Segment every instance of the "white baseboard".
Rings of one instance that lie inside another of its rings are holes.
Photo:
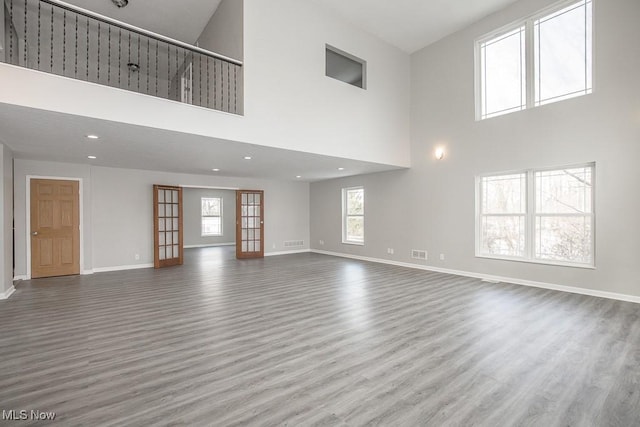
[[[440,268],[429,266],[368,257],[311,249],[310,251],[314,253],[378,263],[442,273],[474,278],[493,283],[500,282],[552,290],[604,298],[636,303],[640,303],[640,296],[636,296],[589,289],[528,280],[464,271]]]
[[[16,275],[18,276],[14,276],[13,281],[16,281],[27,280],[27,276],[25,275]]]
[[[265,253],[264,256],[267,257],[285,255],[295,254],[308,253],[312,251],[309,249],[303,249],[301,250],[283,251],[279,252],[275,252]]]
[[[155,264],[136,264],[134,265],[128,265],[109,267],[94,268],[93,271],[95,273],[121,271],[139,269],[149,268],[153,268]]]
[[[233,242],[228,242],[230,243],[207,244],[197,245],[185,245],[183,249],[200,248],[212,247],[229,246],[233,246],[237,245]]]
[[[5,300],[9,298],[15,291],[15,287],[12,285],[11,287],[2,293],[0,293],[0,300]]]

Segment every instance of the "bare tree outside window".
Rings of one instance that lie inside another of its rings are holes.
[[[593,183],[595,168],[593,164],[582,166],[548,170],[532,170],[515,173],[478,177],[477,255],[485,257],[526,260],[536,262],[585,266],[594,266],[594,192]]]
[[[201,211],[202,225],[201,232],[202,236],[222,236],[222,198],[201,198]]]

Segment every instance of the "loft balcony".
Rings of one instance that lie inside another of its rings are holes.
[[[9,64],[56,75],[134,92],[238,115],[243,114],[243,64],[241,60],[235,59],[140,28],[61,1],[53,0],[4,0],[4,44],[0,59]]]
[[[86,163],[85,146],[72,144],[86,134],[103,132],[112,143],[99,145],[105,151],[94,164],[122,167],[149,167],[203,173],[211,172],[211,158],[218,164],[234,161],[237,151],[275,149],[279,160],[286,157],[281,150],[301,153],[314,161],[289,166],[307,171],[303,174],[313,180],[335,176],[346,163],[351,174],[410,167],[409,98],[409,56],[333,16],[316,2],[245,0],[191,0],[183,2],[160,2],[165,6],[150,10],[157,3],[130,0],[127,7],[118,10],[110,0],[0,0],[0,79],[5,83],[0,93],[0,142],[6,143],[20,158],[45,159],[69,163]],[[326,76],[326,49],[328,44],[367,61],[367,88],[356,87]],[[173,143],[180,146],[180,156],[173,156],[160,165],[148,166],[148,159],[161,157]],[[183,167],[170,166],[191,151],[201,152],[200,156]],[[282,160],[261,172],[281,169]],[[228,157],[225,150],[214,150],[220,144],[230,148]],[[125,144],[117,152],[115,141]],[[298,176],[300,171],[285,176]]]

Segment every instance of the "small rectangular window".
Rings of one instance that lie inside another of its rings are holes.
[[[549,169],[531,170],[514,173],[484,176],[477,178],[477,255],[483,257],[518,260],[551,264],[590,267],[594,265],[594,181],[595,167],[593,163],[588,165]]]
[[[342,194],[343,227],[343,243],[364,245],[364,187],[357,187],[355,188],[347,188],[343,189]]]
[[[222,223],[222,198],[201,198],[201,218],[202,222],[201,233],[202,236],[223,236]]]
[[[333,47],[326,45],[326,76],[336,79],[360,88],[366,89],[366,62],[354,56]]]

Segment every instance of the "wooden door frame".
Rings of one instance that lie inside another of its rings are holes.
[[[84,270],[84,239],[83,190],[83,178],[73,177],[58,177],[54,176],[26,175],[26,221],[25,228],[26,250],[26,280],[30,280],[32,272],[31,265],[31,179],[53,180],[66,181],[79,181],[79,230],[80,252],[79,256],[80,270],[81,275],[91,274],[93,272]]]
[[[184,259],[184,205],[183,200],[184,186],[176,185],[153,184],[153,240],[153,247],[154,269],[179,265],[183,265]],[[178,223],[179,243],[178,248],[179,252],[179,256],[175,262],[165,263],[167,265],[161,265],[163,262],[159,259],[158,212],[158,192],[161,188],[165,190],[168,189],[172,191],[178,190],[179,198],[178,208],[179,210]]]
[[[265,203],[264,190],[254,190],[240,189],[236,191],[236,259],[260,259],[264,258],[265,239],[264,238],[265,234],[264,219],[265,215],[264,208]],[[240,256],[242,245],[242,233],[241,222],[242,218],[241,209],[241,200],[239,196],[242,192],[253,193],[261,193],[260,202],[260,222],[261,220],[260,229],[260,255],[255,257],[244,256]]]

